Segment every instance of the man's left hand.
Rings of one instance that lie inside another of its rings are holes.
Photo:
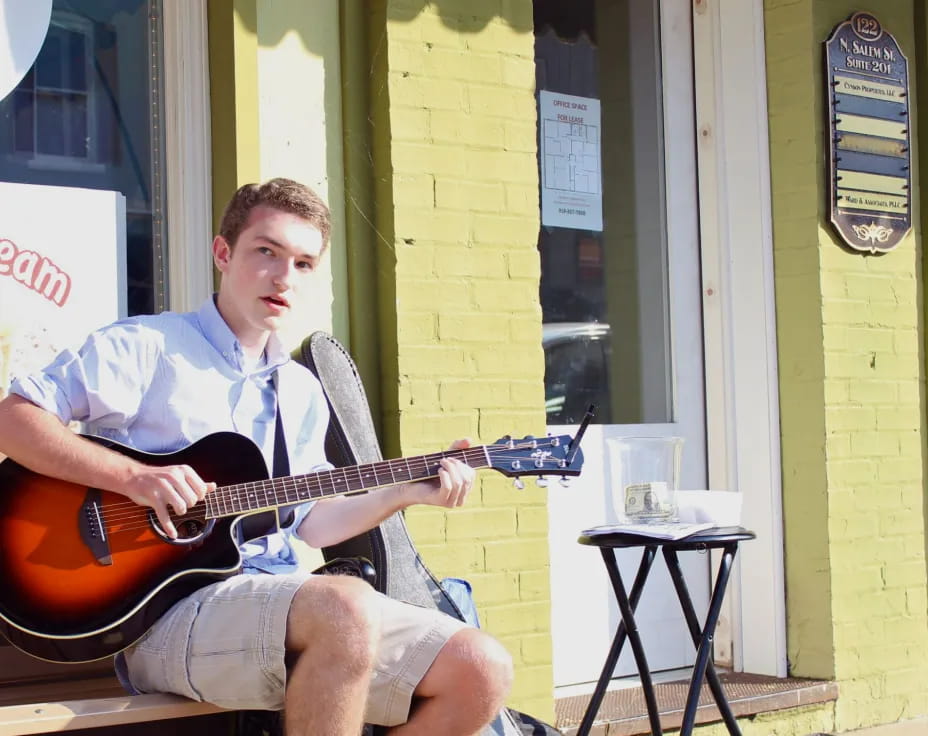
[[[421,504],[440,506],[449,508],[462,506],[474,485],[475,470],[457,458],[447,457],[440,461],[437,478],[404,484],[398,488],[404,500],[404,505]],[[470,447],[470,439],[461,439],[451,443],[450,450],[458,450]]]

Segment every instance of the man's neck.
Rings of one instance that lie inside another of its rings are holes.
[[[215,298],[215,304],[220,316],[229,328],[238,341],[242,349],[246,363],[255,363],[265,354],[271,331],[251,330],[247,329],[247,323],[239,324],[236,318],[237,313],[234,309],[225,308],[221,292]]]

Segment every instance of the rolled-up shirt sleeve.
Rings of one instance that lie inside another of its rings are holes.
[[[122,322],[92,333],[79,350],[65,349],[47,366],[39,372],[16,378],[9,391],[56,415],[65,424],[73,421],[92,422],[99,426],[125,427],[138,413],[146,385],[150,382],[151,366],[150,342],[142,338],[137,325],[130,322]]]

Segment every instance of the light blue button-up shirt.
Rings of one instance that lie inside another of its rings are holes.
[[[86,433],[103,437],[149,453],[168,453],[184,448],[204,436],[221,431],[233,431],[252,439],[262,452],[268,468],[272,469],[278,396],[291,474],[301,474],[332,467],[325,461],[324,438],[330,414],[318,380],[308,370],[294,362],[272,334],[263,359],[258,366],[248,366],[240,344],[219,313],[211,298],[196,312],[131,317],[92,333],[79,351],[65,350],[44,371],[15,379],[10,391],[56,414],[65,423],[82,422]],[[313,505],[309,503],[296,507],[292,523],[278,533],[241,545],[246,571],[291,572],[298,566],[289,538]],[[277,392],[271,379],[277,371]]]

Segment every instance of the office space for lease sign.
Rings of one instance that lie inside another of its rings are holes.
[[[79,345],[89,331],[126,315],[126,268],[125,197],[117,192],[74,188],[0,183],[0,396],[6,390],[12,377],[41,367],[63,348]]]
[[[858,12],[838,26],[826,43],[826,73],[829,117],[829,141],[831,222],[846,244],[856,250],[872,253],[885,252],[894,248],[911,228],[911,169],[908,62],[895,39],[871,13]]]

